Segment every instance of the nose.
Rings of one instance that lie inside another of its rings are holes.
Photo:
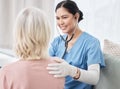
[[[60,26],[61,25],[65,24],[64,23],[64,22],[61,18],[59,21]]]

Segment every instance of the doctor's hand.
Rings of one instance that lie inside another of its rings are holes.
[[[49,74],[53,74],[55,78],[56,77],[66,77],[68,75],[72,77],[74,77],[76,75],[77,71],[77,67],[73,66],[69,64],[64,60],[63,59],[55,58],[57,59],[53,59],[57,62],[55,63],[48,64],[47,70],[49,71]]]

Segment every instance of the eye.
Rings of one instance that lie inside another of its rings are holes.
[[[61,17],[64,19],[65,19],[69,18],[66,16]]]
[[[61,18],[57,17],[56,16],[56,20],[59,20]]]

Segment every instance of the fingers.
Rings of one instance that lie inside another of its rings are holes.
[[[57,71],[59,69],[55,67],[47,67],[46,69],[50,71]]]
[[[48,67],[59,67],[61,65],[58,63],[52,63],[48,64]]]
[[[59,70],[59,68],[60,64],[58,63],[51,63],[50,65],[49,63],[46,69],[50,71],[55,71]]]
[[[47,73],[54,75],[54,77],[60,78],[61,77],[65,77],[62,75],[62,71],[61,71],[57,68],[48,67],[46,68],[50,71]]]
[[[58,75],[62,74],[61,73],[61,71],[50,71],[49,74]]]
[[[58,63],[64,62],[64,60],[59,58],[55,58],[54,61]]]
[[[66,64],[66,63],[63,59],[55,58],[54,61],[58,62],[56,63],[52,63],[48,64],[48,65],[46,69],[50,72],[48,73],[54,75],[54,77],[65,77],[64,71],[64,67]]]
[[[63,76],[61,71],[51,71],[48,73],[54,75],[54,77],[60,78],[61,77],[65,77]]]
[[[59,78],[64,77],[66,76],[60,75],[54,75],[54,77]]]

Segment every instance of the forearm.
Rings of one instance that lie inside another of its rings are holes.
[[[90,65],[88,68],[88,70],[79,69],[79,73],[75,76],[79,78],[76,80],[83,82],[94,85],[96,85],[99,79],[100,72],[100,68],[99,64],[92,64],[94,65]]]
[[[55,78],[56,77],[65,77],[69,75],[70,76],[79,81],[94,85],[97,84],[97,83],[99,79],[100,72],[100,68],[99,64],[93,64],[89,66],[88,65],[88,70],[86,70],[80,69],[67,63],[67,62],[61,59],[57,58],[55,59],[54,59],[57,63],[48,64],[47,70],[48,69],[49,70],[49,74],[53,74]]]

